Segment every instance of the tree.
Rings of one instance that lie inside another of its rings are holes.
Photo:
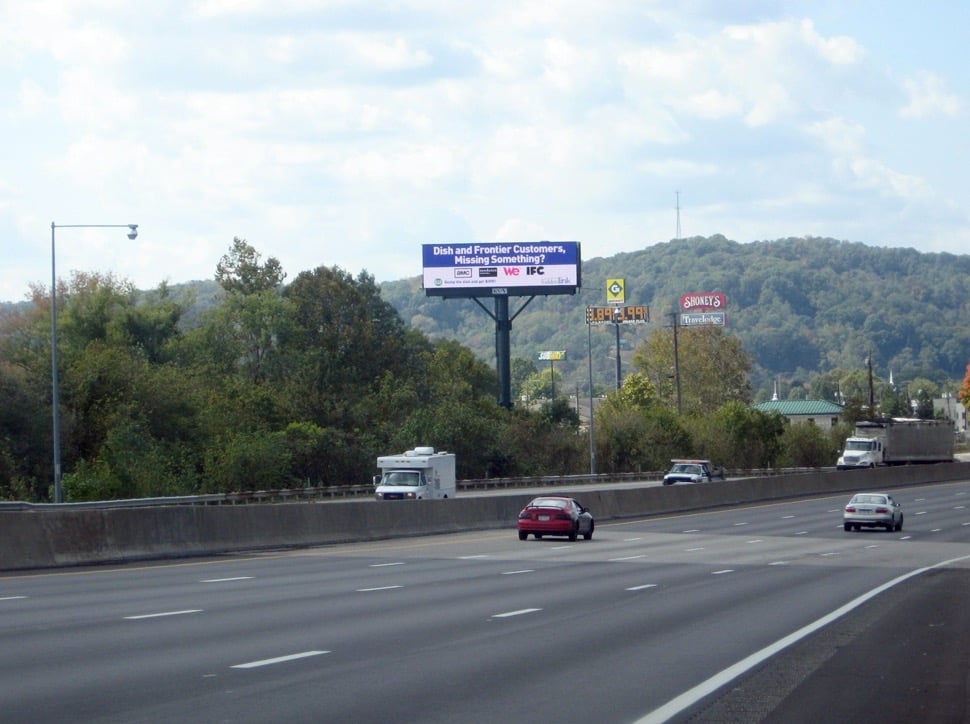
[[[537,373],[538,369],[534,361],[528,358],[514,357],[510,361],[510,386],[513,391],[518,391],[519,394],[527,394],[524,390],[524,386],[527,380]]]
[[[708,414],[731,400],[748,404],[752,398],[752,388],[748,377],[752,362],[738,338],[726,335],[720,326],[678,328],[678,351],[675,365],[673,330],[657,330],[635,350],[632,362],[634,367],[651,381],[661,399],[669,400],[669,406],[676,407],[676,382],[679,375],[681,394],[681,411],[688,415]]]
[[[958,398],[963,405],[970,410],[970,364],[968,362],[965,375],[960,388],[957,393]]]
[[[818,468],[832,465],[839,452],[839,446],[833,444],[829,435],[817,425],[805,422],[785,425],[785,430],[781,441],[784,452],[784,466],[791,467],[799,467]]]
[[[216,269],[216,279],[227,292],[248,295],[267,290],[276,289],[281,285],[286,276],[279,261],[274,257],[270,257],[264,264],[260,263],[261,255],[243,239],[234,237],[230,251],[219,260]]]
[[[765,413],[735,401],[726,403],[708,416],[694,418],[690,424],[696,455],[709,458],[726,467],[735,468],[768,468],[776,465],[782,453],[782,437],[788,421],[777,412]]]

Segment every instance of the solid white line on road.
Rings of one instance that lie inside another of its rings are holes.
[[[184,610],[138,615],[125,616],[125,620],[136,620],[156,618],[173,616],[197,613],[204,611],[201,609],[190,609],[188,610]]]
[[[769,564],[769,565],[774,566],[780,566],[789,565],[790,561],[774,561]]]
[[[369,588],[365,588],[357,589],[357,592],[371,592],[389,590],[404,588],[400,585],[390,585],[388,586],[375,587]]]
[[[245,580],[250,580],[254,578],[253,576],[241,576],[237,577],[233,577],[210,579],[204,579],[200,580],[200,583],[212,583],[229,582]]]
[[[643,585],[635,586],[624,589],[630,591],[637,591],[652,588],[657,586],[657,584],[645,584]]]
[[[616,562],[632,560],[645,558],[646,556],[644,553],[639,555],[635,555],[608,559],[608,562]]]
[[[697,547],[693,548],[685,549],[685,552],[695,552],[704,550],[704,547]]]
[[[277,664],[310,657],[328,654],[330,651],[317,650],[303,652],[277,657],[234,665],[230,668],[241,669],[248,669]]]
[[[534,572],[534,569],[522,569],[524,570],[519,570],[502,572],[501,576],[502,575],[514,575]]]
[[[970,559],[970,555],[944,561],[931,566],[913,570],[875,588],[820,618],[741,660],[674,698],[665,704],[636,721],[635,724],[661,724],[667,721],[718,689],[761,664],[772,656],[843,616],[882,592],[910,578],[930,570],[946,567],[960,561]]]
[[[728,573],[734,572],[734,569],[723,569],[716,571],[712,572],[712,575],[720,575]]]
[[[476,555],[472,555],[462,556],[458,557],[459,560],[464,560],[481,559],[486,558],[489,556],[481,553]]]
[[[755,539],[747,541],[748,544],[762,543],[763,541],[763,539]]]
[[[19,595],[15,596],[0,597],[0,601],[19,600],[28,598],[26,597],[28,596]]]
[[[404,562],[389,562],[387,563],[383,563],[371,564],[370,568],[371,567],[377,568],[381,567],[385,567],[396,566],[404,565]]]
[[[624,539],[624,542],[635,542],[641,540],[641,538],[637,537],[633,537],[635,538],[628,538]]]
[[[698,529],[690,529],[688,530],[684,530],[683,533],[697,533],[701,531]]]
[[[519,610],[502,613],[498,614],[494,614],[491,618],[506,618],[518,616],[541,611],[541,608],[528,608]]]
[[[746,522],[739,522],[733,524],[735,527],[748,525],[748,523]]]

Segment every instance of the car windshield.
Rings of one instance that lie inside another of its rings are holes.
[[[701,469],[699,465],[681,464],[675,464],[670,472],[674,473],[697,474],[701,474]]]
[[[529,505],[529,507],[554,508],[565,509],[568,507],[568,501],[560,499],[550,498],[536,498]]]
[[[887,501],[885,496],[868,494],[866,495],[858,495],[854,496],[851,502],[859,504],[885,504]]]
[[[873,442],[869,440],[848,440],[846,443],[846,451],[868,451],[873,449]]]
[[[393,471],[385,474],[383,481],[384,485],[411,486],[417,486],[421,485],[421,477],[419,472],[415,471]]]

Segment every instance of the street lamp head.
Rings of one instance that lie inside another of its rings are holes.
[[[127,235],[130,240],[134,240],[137,237],[138,233],[137,229],[138,225],[136,224],[128,224],[129,230]]]

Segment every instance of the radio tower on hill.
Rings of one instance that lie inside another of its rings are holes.
[[[676,234],[675,239],[681,239],[682,237],[681,225],[680,216],[680,209],[679,198],[680,192],[676,190],[675,194],[676,200]]]

